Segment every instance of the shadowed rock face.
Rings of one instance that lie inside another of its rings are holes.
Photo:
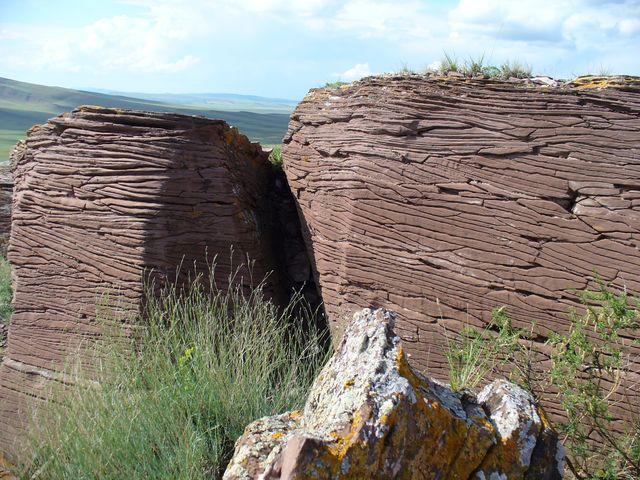
[[[13,182],[9,167],[9,165],[0,165],[0,254],[6,255],[6,250],[11,224],[11,209]],[[18,149],[21,148],[19,144]]]
[[[108,293],[122,320],[137,314],[141,304],[143,270],[152,269],[156,282],[172,281],[181,262],[183,277],[193,270],[194,263],[206,274],[207,260],[218,254],[216,274],[218,285],[224,288],[231,269],[230,249],[233,245],[236,266],[247,254],[255,263],[253,275],[257,282],[274,266],[270,264],[268,207],[264,201],[269,184],[269,167],[262,150],[223,122],[196,117],[83,107],[31,129],[24,145],[16,150],[14,161],[15,194],[13,200],[13,220],[8,255],[14,269],[14,307],[4,359],[0,369],[0,451],[10,452],[25,411],[27,396],[41,397],[49,379],[63,380],[62,371],[66,357],[101,332],[95,318],[99,295]]]
[[[328,318],[335,330],[351,310],[374,305],[398,311],[397,326],[415,365],[443,378],[445,327],[454,336],[466,323],[479,326],[488,323],[492,309],[505,305],[516,326],[528,329],[535,322],[541,369],[546,367],[542,343],[550,332],[568,326],[567,311],[578,303],[573,290],[592,286],[594,268],[602,279],[640,293],[640,80],[632,78],[602,79],[550,87],[531,86],[524,83],[411,76],[369,78],[341,88],[312,90],[301,102],[292,117],[283,152],[285,170],[306,227],[306,239]],[[639,381],[634,372],[630,384]]]
[[[333,357],[318,376],[310,392],[304,410],[261,419],[249,425],[235,447],[235,453],[224,475],[225,480],[363,479],[462,480],[518,479],[557,480],[562,478],[564,453],[557,436],[544,422],[530,394],[509,382],[497,381],[487,386],[477,398],[470,392],[456,392],[413,371],[408,363],[399,338],[394,332],[394,315],[386,311],[365,309],[355,315]]]

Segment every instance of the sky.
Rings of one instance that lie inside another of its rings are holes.
[[[0,76],[28,82],[73,88],[158,93],[192,93],[219,92],[258,95],[298,100],[311,88],[335,81],[349,81],[371,74],[396,71],[406,67],[418,71],[437,65],[445,52],[462,60],[484,56],[485,62],[498,65],[505,61],[522,61],[532,66],[534,73],[563,78],[599,73],[640,75],[640,0],[196,0],[0,0]]]

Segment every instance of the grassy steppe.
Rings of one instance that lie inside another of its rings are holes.
[[[182,96],[177,96],[181,103],[170,103],[156,100],[135,98],[118,95],[112,95],[55,87],[44,86],[0,78],[0,161],[6,160],[9,152],[15,143],[32,125],[42,123],[55,116],[83,104],[151,111],[168,111],[192,115],[201,115],[211,118],[219,118],[236,127],[254,141],[267,145],[279,144],[287,129],[290,113],[258,113],[251,111],[235,111],[210,109],[207,105],[222,105],[222,100],[191,99],[185,100]],[[237,99],[225,101],[228,108],[255,108],[261,112],[269,111],[266,99],[260,103],[251,96],[243,101]],[[276,102],[273,111],[284,110],[287,106]],[[159,98],[173,98],[170,96],[159,96]]]

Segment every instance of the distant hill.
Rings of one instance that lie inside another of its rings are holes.
[[[244,111],[258,113],[283,113],[290,114],[299,102],[295,100],[273,98],[249,95],[243,95],[224,93],[204,93],[180,94],[164,93],[160,94],[133,92],[122,92],[111,90],[89,89],[89,91],[111,95],[115,95],[155,102],[160,102],[198,109],[208,109],[226,111]]]
[[[279,144],[286,132],[290,113],[295,105],[293,101],[260,97],[225,94],[196,94],[192,95],[152,94],[131,94],[145,97],[134,98],[130,96],[109,94],[38,85],[7,79],[0,77],[0,161],[6,160],[11,149],[17,140],[24,137],[25,133],[32,125],[41,123],[61,113],[69,111],[82,104],[155,111],[168,111],[222,119],[234,126],[254,141],[267,145]],[[214,104],[219,108],[210,108]],[[239,109],[234,111],[231,106]]]

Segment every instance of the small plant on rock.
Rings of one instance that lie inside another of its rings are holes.
[[[268,160],[269,160],[271,164],[277,167],[282,167],[283,162],[282,157],[282,150],[280,145],[278,145],[273,147],[273,148],[269,154]]]
[[[447,338],[448,346],[445,353],[449,368],[449,380],[452,389],[456,391],[476,388],[482,380],[499,369],[503,365],[519,350],[519,340],[525,337],[525,333],[521,330],[513,328],[510,319],[506,316],[504,306],[492,311],[492,320],[488,326],[481,330],[467,326],[462,330],[460,339],[454,341]]]
[[[456,57],[446,52],[444,52],[442,60],[440,62],[440,72],[444,74],[451,72],[459,72],[460,66],[458,61]]]
[[[506,61],[501,65],[500,70],[500,76],[505,79],[513,78],[517,78],[522,79],[531,77],[532,73],[532,67],[526,64],[516,61]]]

